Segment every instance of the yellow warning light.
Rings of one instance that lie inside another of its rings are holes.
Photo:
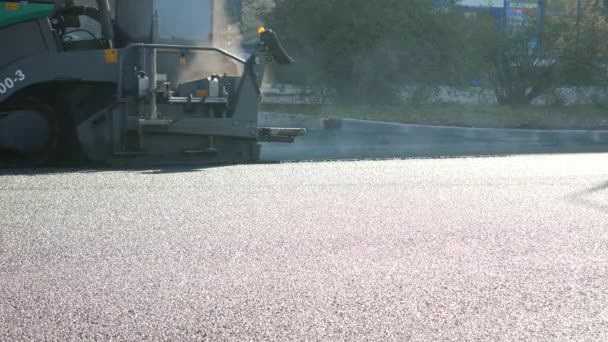
[[[116,49],[108,49],[104,50],[104,59],[106,64],[114,64],[118,63],[118,53]]]
[[[6,2],[5,5],[5,9],[7,10],[14,11],[18,11],[20,9],[20,5],[19,3],[11,2]]]
[[[266,30],[264,27],[260,26],[257,31],[259,33],[257,34],[261,34],[267,31]]]

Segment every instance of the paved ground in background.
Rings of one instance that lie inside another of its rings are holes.
[[[185,169],[138,171],[43,173],[0,176],[0,340],[138,339],[279,340],[508,340],[563,340],[608,341],[608,154],[490,158],[312,163],[237,166],[192,170]]]
[[[384,158],[402,158],[440,156],[499,155],[542,153],[585,153],[608,152],[608,131],[536,130],[486,129],[411,125],[355,120],[328,121],[324,122],[322,118],[298,115],[289,115],[278,113],[264,113],[259,117],[262,125],[282,127],[303,127],[309,129],[304,137],[297,137],[294,144],[265,143],[262,149],[262,159],[266,161],[287,160],[322,160]]]

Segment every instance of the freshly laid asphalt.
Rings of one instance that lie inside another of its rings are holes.
[[[307,129],[306,136],[296,137],[294,144],[264,143],[262,147],[262,161],[293,161],[384,158],[394,158],[499,155],[546,153],[595,153],[608,151],[608,130],[542,130],[520,129],[496,129],[464,127],[427,126],[344,119],[338,121],[312,116],[265,113],[260,118],[260,124],[276,127],[302,127]]]
[[[608,341],[608,154],[575,154],[482,158],[434,159],[246,165],[211,168],[108,171],[59,170],[7,171],[0,175],[0,340],[257,340],[281,340],[514,341]]]

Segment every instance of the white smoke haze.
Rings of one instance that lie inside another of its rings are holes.
[[[212,0],[213,12],[213,27],[212,42],[206,41],[197,42],[197,45],[206,46],[211,46],[222,49],[237,55],[242,55],[240,50],[243,37],[239,23],[235,23],[231,17],[227,8],[225,0]],[[181,68],[179,77],[181,81],[205,78],[213,74],[217,74],[221,75],[226,74],[233,76],[240,75],[242,71],[241,65],[231,59],[215,53],[209,53],[205,52],[192,54],[187,57],[191,59],[186,66]]]
[[[243,0],[242,22],[237,24],[231,16],[224,0],[212,0],[214,9],[213,18],[213,38],[211,45],[237,55],[243,58],[249,57],[242,48],[243,42],[254,42],[258,39],[257,28],[265,25],[261,17],[271,9],[274,4],[274,0]],[[195,60],[180,72],[180,80],[187,80],[198,79],[215,74],[241,75],[243,71],[242,65],[226,57],[212,53],[202,53],[189,56]],[[273,84],[273,78],[272,66],[268,67],[264,77],[264,84]],[[198,45],[210,45],[208,41],[198,43]]]
[[[242,28],[244,41],[247,42],[256,41],[258,38],[257,30],[259,27],[272,28],[267,26],[263,19],[263,17],[271,11],[275,4],[275,0],[243,0],[243,19]],[[273,86],[275,78],[273,70],[274,64],[268,64],[264,75],[263,84],[266,86]]]

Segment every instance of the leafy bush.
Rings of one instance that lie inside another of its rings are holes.
[[[432,7],[434,2],[427,0],[387,0],[380,3],[367,0],[277,0],[271,12],[266,15],[266,23],[280,34],[288,49],[298,59],[297,67],[279,71],[277,76],[306,84],[336,89],[339,99],[349,102],[378,102],[385,103],[399,100],[400,88],[405,84],[429,85],[457,83],[462,78],[464,66],[463,41],[468,26],[461,15]]]
[[[529,104],[536,98],[561,86],[597,86],[604,85],[606,80],[606,69],[601,57],[606,55],[608,28],[604,11],[597,0],[591,0],[584,3],[584,15],[577,20],[576,13],[560,16],[544,18],[541,33],[534,27],[518,31],[515,36],[509,37],[504,30],[495,32],[494,37],[483,42],[484,54],[488,63],[498,102],[507,105]],[[534,39],[538,39],[540,46],[532,50],[530,43]]]
[[[321,93],[336,93],[338,101],[350,103],[390,103],[400,101],[403,87],[426,89],[448,85],[452,86],[469,85],[473,80],[490,79],[500,104],[528,104],[537,97],[561,85],[599,85],[605,82],[605,68],[599,56],[608,54],[606,40],[608,29],[605,14],[599,5],[600,0],[585,0],[585,16],[577,23],[576,16],[546,17],[539,36],[534,28],[519,31],[514,37],[509,37],[504,30],[498,30],[493,15],[468,17],[447,7],[437,8],[431,0],[386,0],[379,2],[364,0],[275,0],[273,5],[267,6],[263,21],[280,34],[289,52],[298,60],[296,66],[274,70],[278,81],[307,85]],[[530,42],[535,36],[541,44],[539,49],[530,49]]]

